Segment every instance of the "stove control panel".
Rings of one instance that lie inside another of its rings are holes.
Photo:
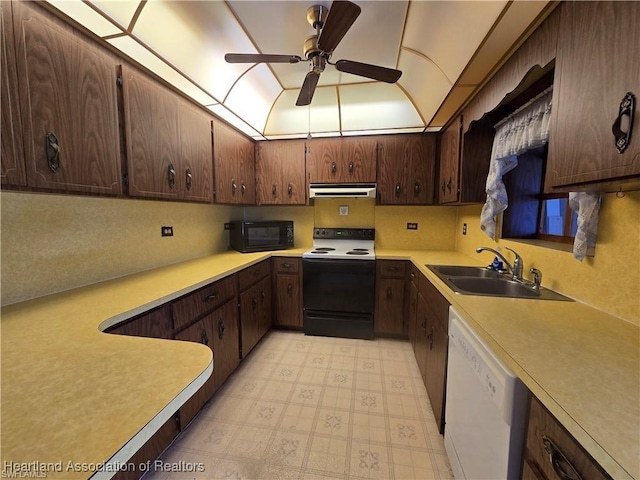
[[[375,240],[375,229],[371,228],[315,228],[313,238],[316,239],[339,239],[362,240]]]

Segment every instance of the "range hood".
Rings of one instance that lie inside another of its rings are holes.
[[[376,183],[342,183],[338,184],[318,183],[311,183],[309,189],[309,198],[376,198]]]

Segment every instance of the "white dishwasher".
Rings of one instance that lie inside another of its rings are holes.
[[[445,447],[456,479],[515,479],[520,477],[522,452],[525,435],[528,390],[510,369],[509,370],[451,306],[449,320],[449,342],[446,399],[445,427]]]

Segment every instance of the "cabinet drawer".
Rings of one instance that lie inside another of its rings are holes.
[[[238,273],[239,279],[239,287],[240,291],[244,290],[248,287],[255,283],[259,280],[269,275],[270,275],[270,262],[266,260],[247,268],[243,270]]]
[[[423,275],[419,275],[419,290],[424,297],[428,306],[436,316],[445,332],[448,332],[448,327],[449,303],[446,299],[428,279]]]
[[[381,277],[404,278],[406,270],[406,262],[403,260],[379,260],[376,265],[377,269],[377,276]]]
[[[232,275],[200,289],[178,300],[171,303],[175,331],[179,331],[204,314],[216,308],[237,295],[237,279],[236,275]]]
[[[274,257],[273,260],[275,269],[277,273],[298,273],[300,270],[301,258],[292,258],[288,257],[278,258]]]
[[[564,478],[562,472],[570,472],[572,467],[583,479],[606,479],[610,478],[601,468],[576,441],[545,408],[538,399],[531,396],[530,410],[526,441],[526,451],[525,455],[526,461],[535,463],[532,469],[541,471],[545,477],[551,480],[557,480]],[[557,466],[552,465],[551,456],[555,458]],[[560,470],[558,474],[555,469]]]

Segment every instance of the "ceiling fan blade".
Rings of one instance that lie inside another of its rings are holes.
[[[312,100],[319,78],[320,74],[314,71],[310,71],[306,76],[303,84],[300,91],[298,98],[296,102],[296,106],[305,106],[310,104]]]
[[[347,60],[338,60],[335,64],[336,69],[340,71],[353,74],[364,77],[389,83],[394,83],[398,81],[402,74],[402,71],[374,65]]]
[[[296,55],[261,54],[252,54],[226,53],[225,58],[226,62],[231,63],[291,63],[291,64],[300,62],[302,58]]]
[[[317,44],[319,49],[327,53],[331,53],[337,46],[360,14],[361,8],[357,5],[349,1],[341,0],[335,0],[332,4],[325,22],[319,36]]]

